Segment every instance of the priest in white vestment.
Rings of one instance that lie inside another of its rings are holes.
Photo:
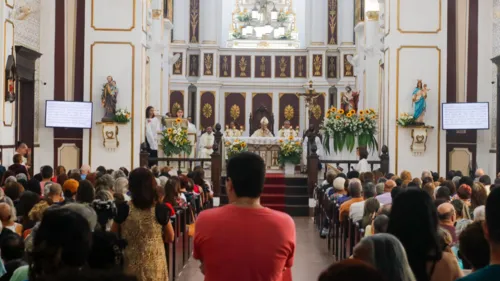
[[[236,124],[232,121],[231,121],[229,126],[226,126],[225,136],[228,137],[241,137],[242,135],[242,130],[239,130],[236,126]]]
[[[201,136],[199,141],[200,147],[199,159],[200,158],[210,158],[213,151],[214,137],[213,130],[211,126],[210,126],[206,128],[206,132]]]
[[[261,126],[261,128],[257,130],[253,133],[251,137],[274,137],[274,136],[267,127],[269,123],[269,120],[265,117],[263,117],[260,122]]]
[[[289,120],[286,120],[282,129],[280,129],[278,133],[278,137],[285,138],[289,138],[290,136],[294,138],[296,138],[298,134],[291,126],[291,124]]]

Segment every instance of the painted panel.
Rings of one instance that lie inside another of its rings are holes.
[[[295,62],[294,66],[295,70],[295,78],[306,78],[307,76],[307,56],[295,56]]]
[[[214,74],[214,54],[212,53],[205,53],[204,56],[204,60],[203,64],[204,68],[204,75],[207,76],[213,76]]]
[[[219,73],[220,77],[231,77],[232,75],[232,56],[230,55],[221,55],[219,59],[220,59],[220,64],[219,62],[220,69]]]
[[[296,94],[292,93],[286,93],[284,94],[280,94],[279,103],[279,127],[281,128],[286,120],[290,121],[293,128],[295,128],[300,125],[300,109],[299,98]]]
[[[247,117],[246,112],[245,99],[246,101],[246,93],[225,93],[225,122],[224,127],[229,125],[229,123],[233,121],[239,126],[247,126],[245,121]]]
[[[200,126],[201,126],[200,130],[202,130],[207,127],[210,126],[214,126],[215,124],[215,116],[216,112],[215,111],[217,107],[216,108],[215,101],[215,92],[209,91],[203,91],[201,92],[200,101],[200,110],[199,114]]]
[[[337,78],[337,57],[335,56],[328,56],[327,59],[327,77],[330,78]]]
[[[185,112],[184,105],[184,93],[185,92],[181,91],[172,90],[171,92],[170,90],[170,94],[169,101],[170,99],[170,104],[169,109],[170,107],[169,113],[170,111],[171,116],[176,116],[177,111],[180,109],[184,110]]]
[[[235,59],[235,70],[236,68],[235,77],[238,78],[251,78],[251,56],[236,56]]]
[[[271,56],[255,56],[254,58],[255,72],[254,77],[257,78],[271,78]]]
[[[199,75],[199,55],[189,55],[189,72],[188,76],[194,77],[198,77]]]
[[[291,76],[291,57],[289,56],[275,56],[275,78],[290,78]]]

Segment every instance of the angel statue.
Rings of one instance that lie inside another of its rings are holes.
[[[119,90],[116,85],[116,81],[114,80],[112,76],[107,76],[107,82],[103,86],[101,98],[101,103],[105,110],[105,115],[102,119],[103,122],[110,122],[114,120],[116,110],[117,98]]]
[[[426,104],[427,94],[430,89],[427,89],[427,84],[422,85],[422,80],[418,80],[417,85],[413,92],[412,96],[412,100],[415,109],[413,117],[415,121],[416,124],[425,124],[424,119],[426,108]]]
[[[350,86],[346,86],[346,89],[347,93],[342,93],[341,96],[341,107],[346,113],[354,109],[357,113],[358,108],[359,94],[359,90],[358,92],[354,92]]]

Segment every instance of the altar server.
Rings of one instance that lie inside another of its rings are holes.
[[[289,120],[286,120],[282,129],[279,130],[278,135],[279,137],[284,138],[289,138],[291,135],[294,139],[295,138],[297,137],[297,133],[291,126],[291,124]]]
[[[358,154],[360,160],[359,161],[356,165],[352,167],[354,170],[359,172],[360,173],[371,172],[370,166],[367,160],[368,156],[368,151],[366,147],[358,147],[357,150],[357,156]]]
[[[199,140],[200,145],[200,149],[199,158],[210,158],[213,151],[214,137],[213,130],[211,126],[210,126],[206,128],[206,132],[200,137],[200,142]]]
[[[146,110],[146,142],[149,154],[151,158],[158,158],[158,143],[157,136],[161,131],[161,122],[156,117],[154,111],[154,107],[148,106]],[[149,165],[150,167],[158,164],[158,161],[149,161]]]
[[[274,137],[274,136],[267,127],[269,123],[269,120],[265,117],[263,117],[260,122],[261,126],[261,128],[257,130],[253,133],[251,137]]]
[[[235,122],[231,121],[229,126],[226,126],[225,135],[227,137],[241,137],[242,135],[242,130],[239,130],[236,125]]]

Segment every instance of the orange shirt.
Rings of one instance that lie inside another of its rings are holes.
[[[353,204],[359,202],[364,201],[363,197],[359,197],[357,198],[353,198],[345,202],[340,206],[339,213],[339,220],[341,223],[344,219],[344,217],[349,215],[350,207]]]
[[[295,226],[291,217],[284,213],[265,208],[255,209],[238,207],[230,204],[223,207],[202,211],[197,219],[194,240],[194,258],[200,260],[203,264],[205,281],[282,281],[284,268],[292,268],[296,242]]]

